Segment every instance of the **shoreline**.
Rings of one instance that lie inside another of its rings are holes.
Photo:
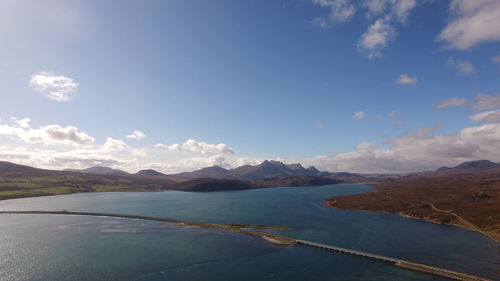
[[[437,209],[434,205],[430,203],[425,203],[430,205],[439,213],[446,213],[446,214],[458,217],[468,223],[470,225],[466,225],[458,223],[447,223],[434,219],[426,217],[419,217],[408,214],[403,211],[395,212],[384,210],[376,210],[365,208],[347,207],[349,208],[337,206],[335,204],[338,198],[358,195],[363,194],[376,194],[380,192],[380,187],[373,185],[368,185],[374,188],[374,190],[368,192],[350,195],[346,195],[324,199],[324,204],[321,204],[325,207],[340,210],[349,210],[364,211],[382,213],[396,215],[404,218],[417,220],[440,225],[447,226],[452,226],[482,234],[491,240],[497,243],[500,243],[500,235],[495,235],[483,230],[479,229],[478,227],[462,218],[454,213],[449,212],[445,212]]]

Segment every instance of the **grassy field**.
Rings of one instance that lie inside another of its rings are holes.
[[[97,181],[85,177],[73,176],[52,176],[48,177],[0,177],[0,199],[5,199],[49,195],[54,195],[87,192],[102,192],[125,191],[153,191],[146,185],[132,184],[130,180],[124,179],[112,179],[102,178]]]

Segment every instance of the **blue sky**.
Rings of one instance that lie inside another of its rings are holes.
[[[272,159],[316,165],[322,169],[367,172],[402,172],[428,169],[486,157],[500,162],[500,153],[491,142],[500,139],[500,43],[500,5],[498,1],[331,0],[261,1],[49,1],[1,1],[0,6],[0,68],[2,101],[0,105],[0,159],[47,168],[83,167],[101,164],[132,171],[151,167],[167,172],[190,170],[215,164],[226,167]],[[143,134],[130,137],[135,129]],[[469,128],[480,132],[467,135]],[[29,117],[30,123],[18,122]]]

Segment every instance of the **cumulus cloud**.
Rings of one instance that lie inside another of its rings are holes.
[[[491,108],[500,107],[500,94],[491,94],[489,95],[487,94],[480,93],[475,96],[475,104],[474,102],[473,107],[477,110],[481,110]]]
[[[103,146],[103,149],[107,151],[113,152],[118,151],[122,151],[127,149],[128,147],[128,145],[124,142],[121,140],[115,139],[108,137],[106,140],[106,141]]]
[[[389,45],[396,35],[396,26],[399,24],[404,24],[407,20],[412,10],[416,7],[418,2],[415,0],[370,0],[360,1],[338,0],[312,0],[313,4],[330,9],[329,17],[324,16],[315,18],[310,24],[322,28],[326,28],[332,23],[346,22],[354,16],[359,9],[365,9],[370,18],[377,18],[369,26],[367,31],[363,33],[357,44],[358,50],[370,59],[377,58],[382,56],[381,50]]]
[[[395,17],[398,21],[405,22],[411,11],[411,10],[415,8],[417,3],[416,0],[365,0],[363,5],[368,11],[369,15],[373,15],[375,16],[380,15],[384,13],[388,13]]]
[[[361,120],[365,118],[366,117],[366,113],[362,111],[358,111],[360,112],[355,112],[355,115],[354,113],[353,118],[357,120]]]
[[[133,139],[140,140],[146,138],[146,136],[143,132],[136,130],[135,130],[130,134],[125,137],[129,139]]]
[[[358,150],[362,150],[361,151],[372,149],[374,146],[375,145],[371,142],[362,142],[358,144],[354,147]]]
[[[488,111],[475,114],[469,117],[470,120],[476,122],[485,123],[500,123],[500,110],[490,110],[492,111]]]
[[[449,107],[456,107],[463,106],[467,104],[467,99],[463,98],[448,98],[450,99],[445,99],[435,106],[435,110],[436,108],[437,110]]]
[[[37,129],[31,127],[29,118],[21,119],[11,118],[15,121],[13,125],[5,124],[0,124],[0,135],[7,136],[20,140],[26,143],[42,143],[46,145],[58,145],[62,144],[64,145],[83,146],[92,144],[95,140],[94,138],[83,132],[79,131],[76,127],[72,126],[63,127],[57,124],[41,126]]]
[[[50,72],[42,71],[37,74],[32,76],[29,82],[29,86],[34,89],[34,90],[43,94],[47,97],[53,100],[63,102],[69,101],[71,97],[76,91],[79,85],[71,78],[60,75],[55,74]]]
[[[317,166],[319,168],[332,171],[345,171],[379,173],[396,172],[410,172],[437,169],[442,166],[453,166],[465,161],[481,159],[500,159],[500,124],[486,124],[481,126],[465,128],[453,134],[441,135],[433,135],[440,126],[422,128],[416,131],[408,133],[404,137],[393,139],[387,141],[388,149],[382,149],[370,148],[328,156],[320,156],[301,160],[304,164]],[[367,144],[362,146],[366,148]]]
[[[382,56],[381,49],[387,47],[390,41],[392,41],[395,36],[396,32],[394,28],[388,23],[386,19],[381,18],[375,21],[361,37],[358,43],[358,47],[360,51],[366,55],[370,59],[380,57]]]
[[[400,75],[397,81],[398,84],[408,85],[412,85],[417,83],[418,81],[419,80],[415,77],[411,77],[407,74],[404,74]]]
[[[329,12],[328,18],[324,17],[318,17],[313,20],[313,24],[317,25],[324,28],[328,26],[330,22],[334,23],[339,22],[344,22],[349,20],[356,12],[356,8],[351,1],[347,0],[312,0],[312,3],[316,5],[330,9],[330,14]]]
[[[500,29],[497,27],[500,26],[500,1],[496,0],[478,0],[474,1],[466,0],[454,0],[450,3],[449,10],[452,15],[452,19],[445,27],[438,36],[438,40],[446,42],[447,47],[461,50],[465,50],[484,42],[496,41],[500,40]]]
[[[452,68],[465,75],[469,75],[477,71],[474,66],[471,62],[470,62],[463,60],[457,60],[453,58],[448,58],[447,62],[446,63],[446,67]]]
[[[207,154],[234,154],[234,150],[227,145],[223,143],[215,144],[210,144],[203,142],[197,141],[193,139],[187,139],[183,144],[178,144],[166,145],[159,143],[155,145],[156,148],[165,149],[171,151],[188,151],[196,153]]]

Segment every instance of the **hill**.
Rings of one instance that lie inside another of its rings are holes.
[[[353,209],[388,212],[438,223],[451,224],[481,232],[496,240],[500,240],[500,168],[493,162],[485,160],[465,162],[453,168],[441,168],[436,171],[417,175],[406,176],[375,184],[376,192],[336,197],[327,200],[327,206],[344,209]]]
[[[91,167],[84,169],[79,170],[77,169],[66,169],[65,171],[77,172],[81,173],[92,174],[96,174],[100,175],[105,174],[126,175],[130,174],[126,172],[121,170],[115,169],[113,169],[109,167],[97,166],[93,166],[95,167]]]
[[[279,161],[266,160],[257,165],[246,165],[231,169],[225,169],[219,166],[207,167],[196,171],[183,173],[172,175],[173,176],[192,179],[197,178],[232,179],[243,180],[248,180],[253,181],[258,180],[302,176],[306,176],[330,178],[348,182],[357,181],[363,181],[367,179],[359,175],[345,172],[341,173],[336,173],[322,172],[312,166],[305,168],[299,163],[289,164],[285,164]]]
[[[211,171],[218,170],[221,174],[225,169],[218,167],[206,168],[198,171],[197,178],[191,178],[166,175],[154,170],[142,170],[135,174],[130,174],[126,172],[105,167],[93,167],[81,170],[66,170],[60,171],[39,169],[7,162],[0,162],[0,199],[6,199],[35,196],[89,192],[126,191],[148,191],[171,190],[198,191],[235,190],[255,188],[263,188],[279,186],[299,186],[333,184],[341,182],[340,180],[318,176],[307,176],[303,175],[269,178],[258,180],[232,179],[220,179],[201,176],[205,173],[212,176]]]
[[[146,170],[141,170],[136,173],[136,175],[151,176],[166,176],[166,174],[164,174],[155,170],[151,169],[144,169]]]

